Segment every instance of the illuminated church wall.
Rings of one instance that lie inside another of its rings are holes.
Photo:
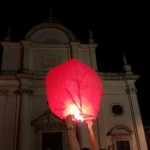
[[[42,146],[43,143],[47,144],[52,144],[53,148],[60,149],[60,145],[65,150],[69,150],[67,135],[67,131],[63,121],[62,121],[49,111],[45,90],[45,75],[49,69],[72,58],[77,58],[84,62],[97,71],[97,67],[95,51],[97,44],[93,43],[85,44],[80,43],[69,29],[60,25],[52,23],[45,23],[33,27],[27,34],[24,40],[16,43],[12,42],[1,42],[1,46],[3,47],[3,53],[0,80],[0,145],[1,149],[10,150],[44,150],[44,145]],[[104,94],[98,119],[94,121],[94,128],[97,139],[101,145],[101,149],[112,149],[119,150],[125,146],[133,150],[147,150],[146,142],[140,112],[137,99],[137,91],[134,83],[138,80],[138,76],[133,74],[130,69],[130,65],[126,64],[123,66],[127,69],[125,74],[121,73],[120,74],[110,73],[98,73],[102,79],[104,90]],[[85,123],[76,125],[77,134],[81,147],[85,146],[90,147],[89,137]],[[50,138],[54,136],[56,138]],[[60,144],[54,144],[58,142]]]

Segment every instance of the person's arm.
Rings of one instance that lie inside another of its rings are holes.
[[[75,132],[73,124],[72,117],[71,115],[70,115],[66,118],[65,123],[67,127],[68,137],[70,145],[71,150],[80,150],[79,142],[78,142]]]
[[[91,144],[92,148],[92,150],[100,150],[100,148],[95,136],[93,129],[93,122],[91,121],[86,121],[86,123],[87,123],[90,135]]]

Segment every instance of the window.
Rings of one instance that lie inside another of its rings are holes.
[[[47,133],[42,133],[42,150],[62,150],[62,133],[60,132],[51,132]]]
[[[130,142],[127,140],[117,140],[119,141],[115,141],[115,149],[118,150],[131,150],[130,147]]]

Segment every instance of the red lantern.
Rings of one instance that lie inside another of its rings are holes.
[[[70,114],[74,116],[74,121],[81,120],[81,121],[86,120],[91,120],[96,118],[98,114],[100,106],[101,97],[103,93],[102,83],[101,82],[100,78],[96,72],[91,68],[87,65],[74,58],[62,64],[51,69],[48,73],[46,77],[46,92],[48,100],[49,107],[52,112],[61,119],[65,119]]]

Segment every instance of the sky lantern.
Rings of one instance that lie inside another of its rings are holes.
[[[92,120],[96,118],[100,109],[100,107],[101,97],[103,93],[103,89],[100,77],[98,75],[91,67],[75,58],[69,60],[64,63],[57,66],[49,70],[46,77],[46,93],[48,101],[48,104],[51,111],[62,120],[66,118],[66,116],[71,115],[73,116],[73,120],[76,121]]]

